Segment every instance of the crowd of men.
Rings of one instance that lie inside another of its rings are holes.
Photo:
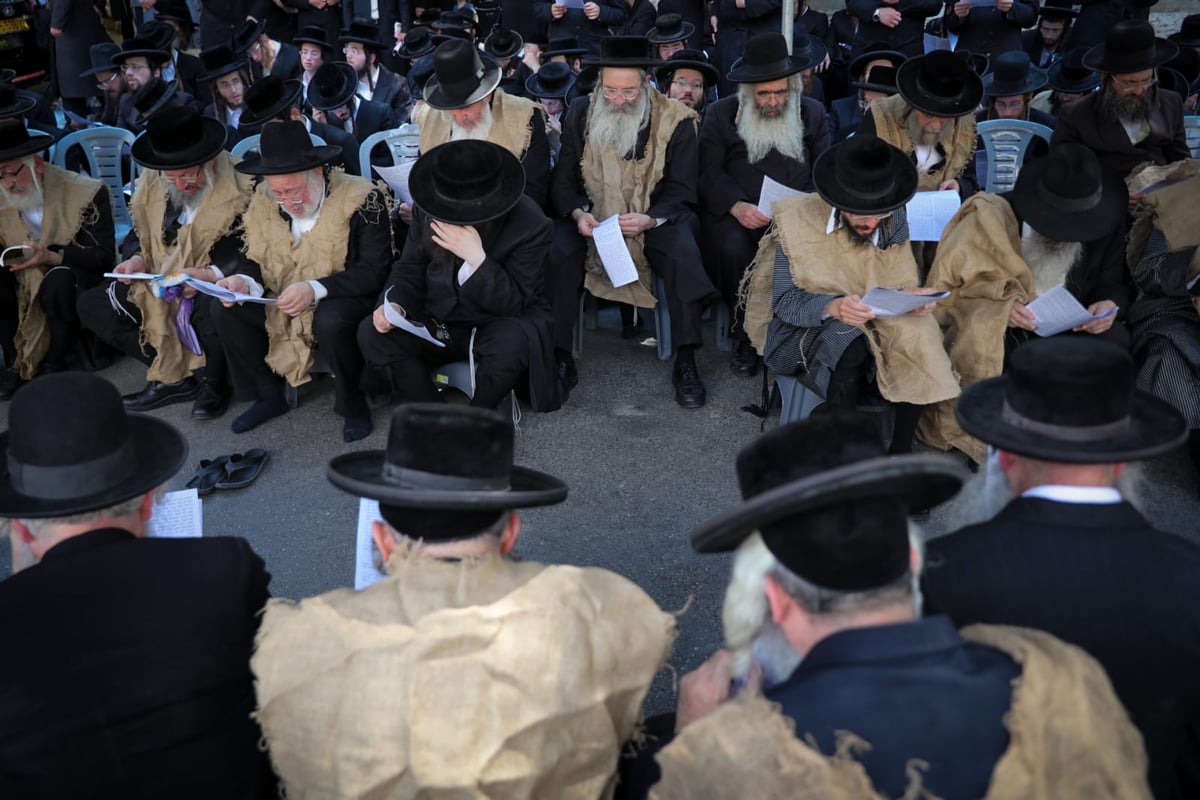
[[[8,433],[0,434],[0,518],[7,520],[15,574],[1,583],[0,796],[27,797],[418,797],[429,795],[688,798],[786,795],[798,781],[820,797],[1200,797],[1199,547],[1157,530],[1124,493],[1125,465],[1186,446],[1200,470],[1200,163],[1190,157],[1185,130],[1200,91],[1200,14],[1168,38],[1155,36],[1146,3],[964,2],[851,0],[830,18],[800,2],[789,48],[775,1],[530,3],[414,9],[403,3],[311,0],[292,9],[203,5],[196,57],[189,8],[158,0],[155,17],[118,45],[57,27],[59,88],[71,125],[123,127],[137,135],[126,156],[129,223],[119,225],[115,196],[72,147],[47,157],[65,133],[41,97],[0,80],[0,400],[10,400]],[[513,560],[522,509],[562,502],[568,488],[552,476],[514,465],[512,424],[494,410],[513,392],[540,412],[560,408],[581,378],[572,353],[584,292],[620,308],[623,338],[646,341],[642,311],[666,304],[674,400],[689,409],[708,401],[696,358],[705,310],[728,309],[734,374],[796,380],[819,400],[808,419],[767,433],[737,456],[743,504],[691,532],[697,552],[735,552],[722,622],[725,647],[680,682],[677,714],[639,720],[650,681],[668,657],[675,624],[637,585],[605,571]],[[269,601],[267,568],[244,540],[146,540],[158,492],[186,458],[182,434],[145,412],[185,401],[201,426],[242,401],[231,430],[243,434],[288,414],[287,390],[308,382],[318,361],[330,369],[345,443],[372,433],[371,401],[395,403],[386,448],[333,458],[327,476],[338,488],[381,504],[373,538],[384,581],[295,603]],[[1027,145],[1012,190],[991,193],[979,122],[1009,119],[1050,129]],[[953,193],[961,205],[936,241],[912,240],[908,206],[918,191]],[[977,522],[924,548],[915,519],[955,497]],[[146,365],[146,387],[124,397],[92,372],[123,354]],[[471,407],[445,405],[430,368],[466,361]],[[1041,298],[1066,295],[1086,316],[1050,336]],[[864,301],[873,288],[900,290],[909,310],[894,314]],[[399,187],[372,173],[418,151]],[[628,252],[632,276],[613,268],[613,242]],[[62,86],[67,73],[87,80],[81,97]],[[912,453],[916,440],[951,455]]]

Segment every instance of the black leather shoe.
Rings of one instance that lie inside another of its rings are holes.
[[[199,383],[194,377],[189,377],[179,382],[170,384],[156,381],[150,381],[142,391],[121,397],[126,410],[138,412],[151,410],[168,405],[194,400],[199,392]]]
[[[218,380],[211,378],[202,378],[199,383],[199,389],[191,413],[192,418],[201,420],[217,418],[224,414],[227,409],[230,398],[230,392]]]
[[[14,367],[0,371],[0,401],[9,401],[15,393],[24,383],[17,368]]]
[[[577,369],[573,358],[569,356],[565,358],[559,358],[557,365],[557,377],[562,401],[566,402],[570,392],[577,385],[579,381]]]
[[[675,389],[675,398],[677,403],[684,408],[699,408],[704,406],[706,401],[706,389],[699,375],[693,356],[689,352],[686,356],[682,354],[676,356],[672,372],[672,378]]]
[[[757,374],[760,359],[749,339],[740,339],[730,361],[730,369],[736,376],[751,377]]]

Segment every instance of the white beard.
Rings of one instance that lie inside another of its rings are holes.
[[[452,122],[450,137],[450,141],[469,140],[488,141],[494,122],[491,106],[483,106],[481,120],[471,129],[465,129]]]
[[[763,118],[758,111],[755,101],[753,84],[742,84],[738,86],[739,106],[735,121],[738,134],[746,145],[748,161],[753,164],[762,161],[773,148],[783,156],[802,163],[805,159],[804,127],[801,112],[801,92],[795,87],[791,88],[786,106],[777,118]]]
[[[724,599],[722,618],[726,646],[733,652],[732,674],[735,679],[745,679],[754,664],[762,665],[764,686],[774,685],[786,679],[799,665],[801,658],[790,646],[772,619],[763,586],[764,579],[777,562],[763,542],[760,534],[755,532],[742,543],[735,553],[730,580]]]
[[[203,172],[205,179],[205,185],[194,194],[190,195],[178,189],[174,182],[167,181],[167,194],[171,205],[182,210],[192,211],[198,208],[211,191],[215,181],[215,169],[210,165],[204,165]]]
[[[1083,251],[1083,244],[1079,242],[1061,242],[1049,239],[1036,231],[1027,223],[1023,223],[1021,241],[1021,255],[1032,273],[1036,293],[1041,296],[1063,282],[1069,271],[1079,260]]]
[[[612,103],[604,98],[598,85],[591,97],[586,136],[588,141],[609,146],[620,158],[631,157],[636,147],[639,133],[649,121],[649,102],[647,90],[643,90],[637,103],[626,112],[617,112]]]

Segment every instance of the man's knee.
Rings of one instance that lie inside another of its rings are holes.
[[[84,326],[95,331],[104,330],[112,326],[113,317],[118,313],[113,307],[108,290],[108,285],[102,285],[88,290],[79,294],[76,301],[76,310],[79,317]]]
[[[339,298],[320,302],[314,311],[313,331],[319,343],[322,339],[329,339],[345,337],[354,338],[366,315],[366,321],[370,322],[371,313],[363,303],[352,300],[348,301]]]
[[[76,291],[77,286],[74,274],[70,269],[52,269],[45,274],[38,291],[38,302],[48,316],[60,318],[68,318],[74,315],[77,302]]]

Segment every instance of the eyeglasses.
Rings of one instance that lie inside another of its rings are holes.
[[[365,55],[365,50],[361,48],[353,46],[345,46],[342,51],[344,55]]]
[[[150,65],[146,64],[139,64],[125,63],[120,66],[121,73],[125,73],[137,71],[144,71],[149,72],[151,69]]]
[[[0,172],[0,181],[5,182],[11,182],[16,180],[16,179],[26,167],[26,166],[23,162],[17,169],[11,172]]]
[[[615,100],[618,96],[627,101],[632,101],[637,99],[640,95],[641,91],[641,87],[629,87],[618,89],[613,87],[603,86],[602,92],[603,97],[609,100]]]
[[[304,188],[285,193],[276,192],[272,190],[271,194],[276,204],[281,206],[285,205],[302,203],[304,198]]]
[[[1157,75],[1152,75],[1149,79],[1133,80],[1129,80],[1119,75],[1112,76],[1112,84],[1123,91],[1133,91],[1139,89],[1147,89],[1153,86],[1157,83]]]
[[[689,89],[697,91],[703,91],[704,87],[704,82],[692,82],[681,79],[672,80],[671,86],[678,89]]]
[[[102,90],[105,90],[111,86],[116,79],[120,76],[120,72],[115,72],[110,77],[105,80],[97,82],[97,86]]]
[[[198,179],[204,169],[200,167],[190,173],[173,176],[165,176],[178,186],[186,187],[191,186],[196,186]]]

